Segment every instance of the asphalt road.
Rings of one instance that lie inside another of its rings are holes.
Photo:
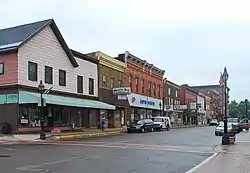
[[[117,136],[70,141],[66,141],[50,144],[14,145],[0,145],[0,172],[23,173],[35,172],[44,173],[50,172],[55,173],[95,173],[99,172],[110,173],[150,173],[154,172],[175,173],[184,173],[204,160],[213,154],[213,149],[219,143],[221,138],[214,135],[214,127],[198,127],[196,128],[175,129],[170,131],[139,134],[128,134]]]

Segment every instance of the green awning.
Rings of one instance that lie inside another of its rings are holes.
[[[72,98],[70,97],[59,96],[48,94],[44,94],[43,96],[46,101],[46,104],[50,104],[67,106],[78,107],[88,108],[97,109],[104,109],[115,110],[115,106],[99,101],[87,99]],[[23,91],[19,91],[19,104],[38,103],[38,102],[40,98],[40,94],[38,93],[29,92]]]

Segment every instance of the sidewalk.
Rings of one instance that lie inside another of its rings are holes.
[[[243,132],[239,134],[238,134],[236,138],[236,142],[234,145],[228,146],[221,146],[217,147],[216,152],[218,152],[218,155],[206,163],[195,171],[192,172],[195,173],[250,173],[250,133]]]

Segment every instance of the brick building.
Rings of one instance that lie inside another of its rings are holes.
[[[153,116],[160,115],[161,110],[163,105],[162,101],[163,93],[163,76],[165,71],[160,69],[149,63],[129,53],[126,59],[125,54],[118,54],[120,55],[116,58],[126,63],[125,81],[124,86],[131,88],[131,94],[127,95],[129,106],[129,111],[127,115],[127,120],[130,121],[136,119],[144,118],[148,118]]]
[[[206,112],[208,119],[219,119],[222,117],[219,117],[220,113],[219,106],[219,94],[216,90],[213,90],[209,91],[203,92],[206,96]]]

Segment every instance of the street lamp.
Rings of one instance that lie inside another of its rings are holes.
[[[162,104],[163,103],[159,102],[160,112],[162,117],[162,110],[161,112],[162,109],[161,108]]]
[[[225,108],[224,123],[224,134],[222,138],[222,145],[229,145],[229,139],[227,125],[227,92],[228,94],[227,89],[227,81],[229,77],[229,75],[228,75],[226,67],[225,66],[224,71],[222,75],[222,78],[224,83],[225,91],[224,89],[225,99]]]
[[[38,88],[40,92],[40,98],[41,108],[40,113],[41,113],[40,117],[41,127],[40,138],[41,140],[45,140],[46,139],[46,135],[44,131],[44,116],[43,109],[44,103],[43,96],[43,92],[45,88],[44,84],[43,83],[41,79],[39,86],[38,84]]]

